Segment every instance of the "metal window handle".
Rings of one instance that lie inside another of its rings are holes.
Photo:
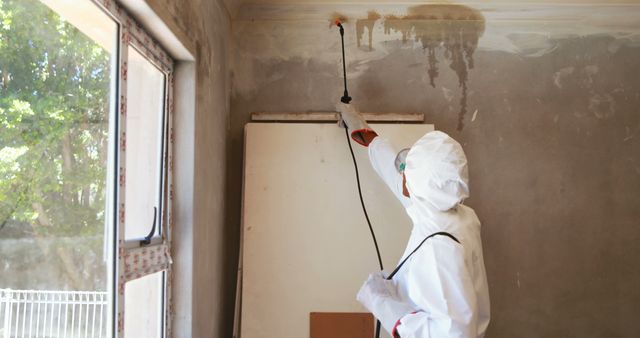
[[[140,245],[148,245],[151,243],[151,239],[152,239],[155,233],[157,216],[157,207],[154,207],[154,216],[153,221],[152,228],[150,232],[144,239],[140,241]]]

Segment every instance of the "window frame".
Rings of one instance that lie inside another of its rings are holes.
[[[114,161],[107,167],[111,181],[107,185],[113,189],[108,194],[113,197],[109,202],[110,213],[112,218],[110,236],[109,287],[112,311],[108,323],[108,336],[120,338],[124,337],[125,305],[124,296],[125,284],[129,281],[162,271],[164,279],[162,293],[161,337],[172,337],[171,327],[172,307],[171,297],[172,265],[171,254],[171,232],[174,220],[172,209],[174,194],[173,184],[174,132],[173,124],[174,106],[173,94],[174,90],[174,60],[153,37],[114,0],[89,0],[110,17],[117,24],[117,41],[114,36],[114,61],[112,103],[110,115],[113,120],[114,136],[109,142]],[[149,244],[144,245],[138,240],[125,240],[126,152],[127,69],[129,48],[133,48],[164,74],[164,99],[161,136],[160,163],[160,200],[156,223],[158,236],[154,236]]]

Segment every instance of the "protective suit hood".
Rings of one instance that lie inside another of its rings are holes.
[[[438,131],[434,131],[426,134],[413,145],[407,155],[405,172],[407,188],[410,194],[412,203],[417,204],[423,207],[433,208],[439,211],[447,211],[455,207],[469,196],[467,159],[460,144],[445,133]]]

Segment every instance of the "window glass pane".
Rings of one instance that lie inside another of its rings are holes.
[[[106,335],[106,319],[109,313],[107,289],[110,264],[106,264],[109,245],[105,245],[105,226],[109,220],[107,206],[109,145],[113,140],[109,132],[109,120],[112,115],[113,48],[117,35],[117,25],[90,1],[45,1],[46,5],[36,0],[1,0],[0,5],[0,262],[0,298],[13,300],[11,304],[0,310],[0,317],[11,307],[11,320],[0,320],[0,331],[11,337],[27,335],[23,328],[30,328],[33,336],[71,335],[88,330],[96,335]]]
[[[162,310],[163,304],[164,272],[158,272],[131,281],[125,284],[125,314],[124,337],[157,337],[161,336]]]
[[[164,74],[131,46],[128,50],[128,58],[126,132],[126,202],[125,239],[139,239],[148,235],[152,227],[154,215],[154,207],[159,207],[160,183],[162,121],[164,106]],[[155,232],[159,234],[159,221]]]

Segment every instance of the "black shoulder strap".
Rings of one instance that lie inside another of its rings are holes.
[[[460,244],[459,240],[454,236],[451,234],[447,232],[437,232],[428,236],[401,262],[393,271],[387,278],[387,280],[391,280],[394,276],[406,262],[427,240],[435,236],[439,235],[446,236],[450,238],[456,242]]]

